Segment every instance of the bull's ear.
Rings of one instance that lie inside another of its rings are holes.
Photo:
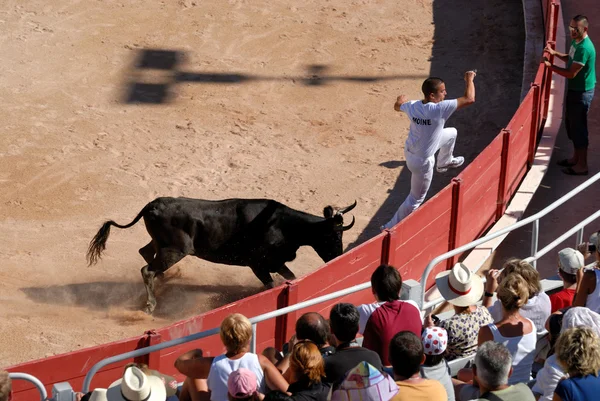
[[[324,217],[327,219],[332,218],[334,214],[334,210],[332,206],[326,206],[323,211]]]

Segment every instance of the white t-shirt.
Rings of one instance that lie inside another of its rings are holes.
[[[555,389],[560,380],[565,374],[561,366],[557,362],[555,353],[546,360],[542,369],[537,372],[536,381],[532,389],[533,392],[542,395],[538,401],[552,401]]]
[[[409,134],[405,144],[406,149],[411,153],[423,158],[428,158],[434,155],[440,147],[439,143],[442,130],[446,121],[457,108],[457,100],[453,99],[435,103],[430,102],[424,103],[420,100],[406,102],[400,106],[401,111],[405,112],[411,120]]]
[[[544,292],[540,292],[539,294],[529,299],[525,305],[520,310],[520,315],[526,318],[532,320],[540,337],[546,334],[545,323],[551,313],[551,302],[549,296]],[[497,322],[502,319],[502,306],[499,300],[495,300],[497,301],[488,309],[494,321]]]
[[[368,320],[372,313],[380,306],[386,302],[374,302],[370,304],[364,304],[357,306],[358,311],[360,316],[359,325],[359,332],[361,335],[363,334]],[[419,310],[418,306],[415,301],[409,300],[405,300],[407,301],[402,301],[412,305],[418,310]],[[421,316],[421,320],[423,320],[423,317],[420,311],[419,312]]]

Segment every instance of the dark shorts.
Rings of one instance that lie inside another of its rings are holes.
[[[577,91],[568,91],[566,101],[565,124],[568,137],[573,143],[576,149],[588,148],[588,131],[587,116],[594,94],[594,89],[585,92]]]

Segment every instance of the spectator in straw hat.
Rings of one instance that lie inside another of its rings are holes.
[[[563,289],[560,291],[550,295],[551,311],[553,313],[558,310],[571,306],[576,292],[577,273],[584,265],[584,257],[580,252],[571,248],[564,248],[558,254],[558,274],[563,282]]]
[[[435,380],[439,381],[445,387],[448,397],[448,401],[455,401],[455,396],[450,374],[450,369],[444,357],[447,346],[448,338],[446,329],[438,327],[429,327],[424,329],[421,338],[423,344],[425,356],[425,360],[421,366],[420,371],[423,378]]]
[[[10,401],[12,398],[12,383],[10,378],[8,372],[0,370],[0,401]]]
[[[448,335],[448,343],[445,357],[449,360],[474,355],[476,351],[479,328],[493,322],[492,318],[486,307],[476,305],[483,293],[483,283],[480,277],[472,272],[463,263],[457,263],[451,270],[440,273],[436,277],[436,284],[439,291],[446,301],[453,305],[455,313],[451,318],[440,322],[439,326],[445,329]],[[433,327],[432,316],[427,316],[425,323],[425,327]]]
[[[594,249],[596,256],[596,263],[593,269],[579,269],[577,276],[577,288],[575,297],[573,302],[573,306],[584,306],[589,308],[595,312],[600,313],[600,285],[597,284],[600,279],[600,270],[597,269],[600,265],[600,235],[596,234],[589,239],[594,242]]]
[[[122,378],[112,383],[105,392],[100,389],[92,393],[90,400],[97,401],[165,401],[167,396],[165,386],[163,382],[159,377],[152,375],[147,375],[137,367],[133,366],[126,369]]]

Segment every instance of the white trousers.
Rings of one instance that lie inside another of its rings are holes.
[[[412,153],[406,148],[405,153],[406,164],[411,173],[411,189],[409,194],[390,221],[382,227],[388,229],[397,224],[420,206],[424,202],[433,177],[433,169],[435,162],[435,157],[423,158]],[[438,167],[443,167],[451,163],[453,158],[453,151],[457,136],[457,129],[449,127],[443,129],[440,141],[440,145],[437,163]]]

